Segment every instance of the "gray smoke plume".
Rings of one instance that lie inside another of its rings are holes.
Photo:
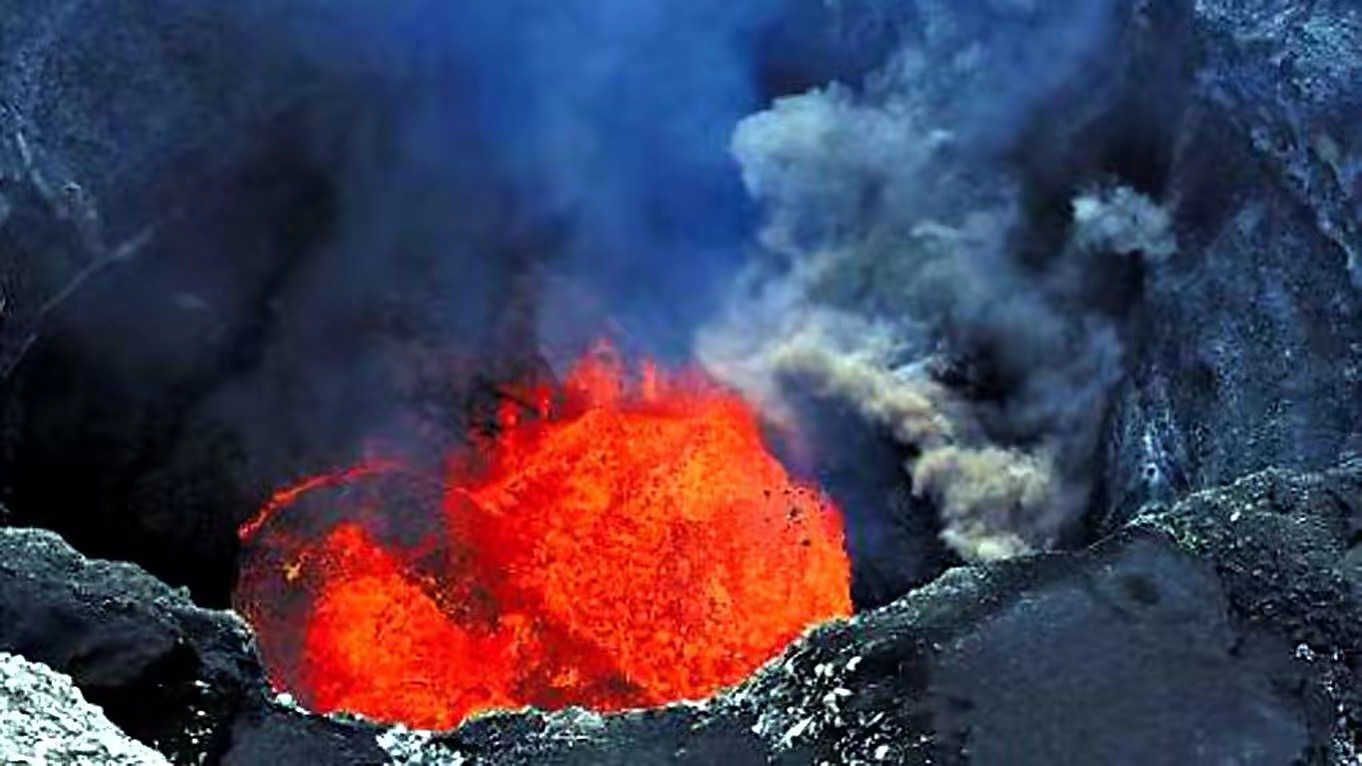
[[[731,143],[747,188],[768,215],[761,242],[775,261],[751,270],[721,318],[700,333],[696,354],[709,371],[757,400],[776,418],[794,418],[791,387],[846,405],[911,449],[914,456],[905,467],[915,494],[931,499],[941,514],[944,540],[967,560],[997,559],[1048,547],[1085,505],[1089,492],[1088,471],[1109,391],[1123,372],[1118,322],[1090,295],[1089,276],[1121,257],[1167,258],[1175,248],[1168,215],[1150,199],[1126,187],[1095,187],[1074,196],[1066,233],[1042,259],[1023,259],[1020,246],[1036,226],[1023,211],[1021,179],[1000,157],[1015,151],[1034,114],[1099,56],[1115,10],[1113,3],[993,3],[987,12],[1016,28],[969,44],[964,38],[979,12],[925,2],[917,4],[922,22],[891,62],[856,88],[837,83],[782,100],[741,122]],[[958,368],[986,370],[982,377],[997,390],[982,396],[943,372]]]
[[[1142,254],[1147,258],[1162,259],[1169,257],[1177,250],[1170,214],[1147,197],[1125,186],[1079,195],[1074,201],[1075,242],[1083,248],[1095,251],[1105,250],[1123,255]]]

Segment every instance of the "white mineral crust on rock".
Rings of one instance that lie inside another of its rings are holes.
[[[10,654],[0,653],[0,763],[38,766],[77,765],[170,765],[164,756],[130,738],[108,720],[100,708],[87,702],[68,676],[60,674],[47,667]]]

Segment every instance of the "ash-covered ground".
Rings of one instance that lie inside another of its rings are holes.
[[[0,653],[0,722],[28,732],[0,755],[68,763],[140,752],[37,662],[63,675],[125,735],[178,763],[1357,764],[1362,462],[1362,11],[1346,1],[786,2],[659,4],[656,16],[621,6],[584,26],[575,0],[539,17],[524,3],[448,17],[458,44],[424,24],[433,5],[385,15],[360,5],[79,0],[0,0],[0,497]],[[845,508],[858,616],[817,628],[741,685],[701,702],[633,713],[500,713],[436,734],[306,714],[268,689],[246,625],[222,608],[232,585],[235,526],[287,478],[347,461],[372,436],[424,449],[430,404],[538,357],[532,350],[584,331],[603,315],[615,320],[627,347],[698,360],[769,414],[813,430],[819,454],[809,467]],[[644,50],[664,60],[606,76]]]

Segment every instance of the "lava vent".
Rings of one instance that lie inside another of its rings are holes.
[[[528,385],[509,390],[491,428],[481,430],[445,460],[444,476],[426,476],[399,463],[379,461],[312,478],[280,492],[241,531],[247,547],[235,601],[255,627],[272,681],[314,711],[346,711],[423,728],[449,728],[477,711],[528,706],[551,710],[575,704],[604,712],[704,697],[749,675],[812,623],[850,613],[849,572],[839,511],[815,488],[793,480],[765,445],[756,414],[741,398],[693,371],[667,373],[648,363],[632,375],[612,350],[602,345],[577,363],[561,386]]]

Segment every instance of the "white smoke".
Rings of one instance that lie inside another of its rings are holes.
[[[1073,238],[1077,245],[1093,250],[1104,250],[1124,255],[1141,254],[1147,258],[1158,259],[1168,258],[1176,252],[1177,245],[1169,213],[1146,196],[1125,186],[1094,191],[1079,196],[1072,202],[1075,226]]]

